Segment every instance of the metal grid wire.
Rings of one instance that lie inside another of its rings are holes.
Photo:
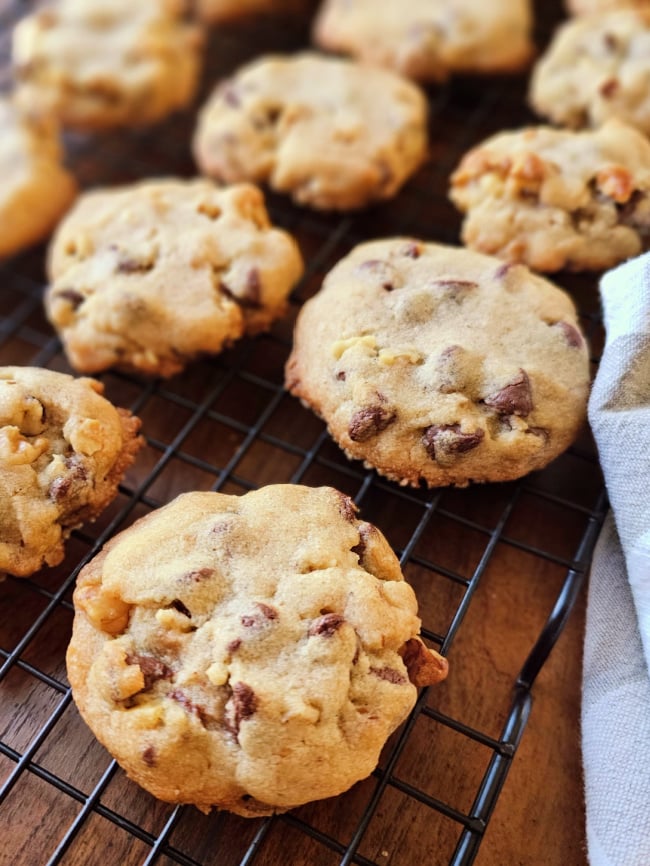
[[[606,503],[594,449],[588,434],[546,470],[514,483],[463,490],[406,490],[345,459],[331,442],[322,424],[283,391],[282,380],[295,315],[301,303],[317,289],[325,272],[359,240],[405,234],[457,244],[459,219],[446,199],[447,176],[467,147],[491,132],[531,121],[524,106],[525,80],[500,78],[482,81],[459,79],[431,91],[432,159],[394,202],[351,217],[300,212],[279,196],[267,197],[273,220],[296,234],[309,268],[293,297],[293,314],[266,336],[244,341],[219,357],[195,363],[183,374],[163,383],[113,371],[101,376],[108,397],[142,417],[148,445],[124,480],[117,498],[96,523],[72,534],[64,564],[21,581],[9,577],[0,587],[0,822],[12,828],[12,850],[0,849],[0,863],[94,863],[261,866],[284,850],[284,863],[382,865],[387,826],[407,812],[421,839],[408,842],[409,862],[472,864],[526,725],[532,705],[531,686],[562,629],[585,576]],[[419,597],[426,639],[447,654],[471,624],[471,602],[483,579],[504,566],[521,569],[522,583],[553,573],[557,586],[555,606],[539,613],[538,637],[530,633],[516,670],[508,678],[506,696],[487,720],[468,706],[448,712],[438,690],[423,690],[407,723],[389,740],[374,775],[342,797],[271,818],[247,821],[220,812],[206,818],[191,808],[161,804],[131,784],[83,726],[73,708],[63,660],[72,617],[71,592],[78,571],[115,532],[187,489],[211,489],[235,494],[272,482],[330,484],[353,496],[363,515],[385,531]],[[188,143],[196,114],[190,111],[154,129],[95,138],[69,135],[66,141],[71,165],[83,186],[120,183],[160,174],[193,175]],[[61,349],[42,312],[44,250],[39,248],[0,265],[0,362],[38,365],[68,371]],[[271,50],[294,50],[308,43],[308,23],[303,17],[226,29],[211,38],[202,99],[214,81],[250,57]],[[433,736],[447,750],[446,763],[468,768],[459,756],[467,752],[477,767],[473,799],[459,804],[452,786],[437,786],[417,770]],[[592,277],[560,281],[575,294],[596,353],[600,337],[597,295]],[[27,803],[52,836],[51,848],[25,853],[18,817]],[[0,86],[7,83],[7,48],[11,24],[35,4],[8,2],[0,12]],[[560,16],[559,3],[538,4],[540,43]],[[527,530],[551,520],[564,531],[540,541]],[[92,847],[99,831],[108,841],[99,853]]]

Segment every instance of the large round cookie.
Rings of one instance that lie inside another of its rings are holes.
[[[194,142],[195,157],[203,173],[231,182],[243,180],[266,182],[275,190],[291,194],[297,203],[320,209],[354,209],[393,196],[424,159],[427,146],[427,105],[425,96],[415,85],[388,71],[368,68],[347,60],[307,52],[292,56],[266,56],[243,67],[228,80],[220,83],[201,112]]]
[[[650,9],[630,8],[572,19],[559,27],[546,52],[536,64],[531,81],[530,100],[534,109],[555,123],[572,127],[599,126],[609,118],[616,117],[650,135]]]
[[[134,2],[127,0],[61,0],[56,4],[38,11],[20,21],[13,32],[12,55],[17,82],[16,99],[29,112],[54,113],[65,125],[85,130],[95,130],[127,125],[138,126],[153,123],[192,100],[197,83],[200,64],[201,33],[197,27],[182,20],[184,0],[157,0],[153,2]]]
[[[45,565],[57,565],[63,558],[65,541],[73,529],[98,516],[115,496],[125,470],[132,462],[143,441],[137,434],[141,422],[125,410],[116,408],[102,396],[103,386],[98,382],[38,368],[20,367],[0,367],[0,571],[19,576],[30,575]]]
[[[472,251],[399,238],[360,244],[327,275],[322,290],[302,308],[296,326],[294,347],[286,368],[287,388],[327,421],[330,432],[349,457],[362,459],[381,473],[403,484],[453,485],[513,479],[548,463],[572,442],[584,417],[589,380],[587,347],[578,329],[574,305],[565,293],[520,265],[510,265]]]
[[[496,134],[473,148],[463,159],[451,179],[450,199],[467,215],[463,224],[462,239],[468,246],[541,271],[605,269],[642,252],[650,235],[650,141],[636,129],[617,120],[611,120],[598,129],[577,132],[546,127],[534,127]]]
[[[314,40],[320,47],[333,51],[348,53],[364,61],[392,68],[411,78],[426,81],[442,81],[453,73],[492,73],[517,71],[527,64],[533,53],[531,38],[532,14],[530,0],[411,0],[401,3],[394,0],[324,0],[315,23]]]
[[[188,361],[203,353],[217,353],[235,339],[267,329],[273,320],[284,313],[289,292],[302,273],[302,258],[293,237],[271,226],[260,190],[248,183],[221,189],[208,180],[153,180],[126,187],[94,191],[82,196],[59,228],[51,246],[49,268],[51,283],[45,298],[47,315],[60,335],[71,365],[81,372],[94,372],[115,366],[168,377],[180,371]]]
[[[0,257],[12,254],[46,237],[72,202],[76,193],[76,181],[62,166],[62,153],[55,124],[51,120],[24,115],[7,99],[0,98],[0,235]]]
[[[374,770],[384,741],[415,704],[416,687],[444,679],[448,663],[420,642],[416,599],[384,537],[374,526],[356,519],[354,503],[335,489],[277,485],[238,497],[206,492],[189,493],[144,518],[111,540],[80,574],[74,597],[76,612],[67,662],[74,700],[88,725],[133,779],[163,801],[194,804],[206,811],[215,806],[248,816],[271,813],[342,792]]]

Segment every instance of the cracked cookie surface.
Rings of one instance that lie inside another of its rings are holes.
[[[492,0],[488,3],[477,0],[408,0],[408,4],[390,0],[325,0],[316,20],[314,31],[315,43],[327,50],[348,53],[364,61],[392,68],[411,78],[424,81],[443,81],[452,73],[491,73],[517,71],[527,64],[533,52],[531,39],[532,13],[529,0]]]
[[[271,226],[260,189],[248,184],[219,188],[208,180],[182,181],[146,181],[129,187],[95,191],[82,196],[57,231],[50,251],[49,270],[51,282],[45,300],[48,317],[59,333],[71,365],[81,372],[94,372],[114,366],[167,377],[181,371],[187,362],[200,354],[217,353],[235,339],[267,329],[273,320],[284,313],[288,294],[302,273],[302,261],[296,242],[285,232]]]
[[[183,21],[183,0],[159,0],[153,3],[135,3],[128,0],[63,0],[55,5],[38,11],[20,21],[13,32],[12,55],[19,103],[28,111],[56,115],[65,126],[86,130],[94,130],[127,125],[149,125],[192,100],[197,83],[200,65],[201,33],[197,27]]]
[[[63,151],[60,145],[56,126],[51,120],[24,115],[8,99],[0,98],[0,177],[2,181],[0,188],[0,257],[10,255],[46,237],[72,202],[76,194],[76,181],[62,166]]]
[[[534,68],[530,88],[530,102],[535,111],[557,124],[574,128],[601,126],[606,120],[616,117],[650,135],[650,91],[647,84],[650,77],[650,9],[621,9],[621,10],[575,18],[558,27],[549,46]]]
[[[266,56],[243,67],[229,79],[220,83],[201,111],[194,141],[194,152],[202,173],[231,182],[245,180],[268,183],[272,189],[290,194],[297,203],[320,209],[353,210],[393,196],[423,161],[427,147],[427,105],[424,93],[416,86],[389,71],[368,68],[351,61],[307,52],[292,56]]]
[[[575,307],[567,294],[521,265],[512,265],[476,252],[401,238],[370,242],[358,246],[329,272],[319,293],[304,305],[296,323],[294,346],[286,368],[286,388],[324,419],[333,437],[350,458],[356,458],[402,484],[438,486],[513,479],[546,465],[573,441],[584,418],[589,384],[588,350],[577,323]]]
[[[114,407],[104,396],[102,383],[44,369],[25,367],[0,367],[0,571],[19,576],[28,576],[44,566],[54,566],[63,559],[65,540],[73,529],[96,517],[117,494],[118,484],[144,441],[137,435],[141,422],[126,410]]]
[[[447,673],[447,661],[420,642],[416,598],[384,536],[371,524],[358,520],[352,500],[333,489],[277,484],[239,497],[207,492],[186,493],[113,538],[80,573],[74,597],[76,616],[66,663],[75,701],[88,725],[134,780],[163,801],[194,804],[207,812],[213,805],[246,816],[267,814],[340,793],[374,770],[384,741],[413,708],[417,686],[439,682]]]
[[[650,142],[636,129],[616,120],[611,120],[598,130],[577,132],[540,127],[496,134],[474,148],[465,156],[451,178],[450,199],[467,215],[463,223],[462,240],[471,248],[543,271],[605,269],[640,253],[647,245],[650,234]]]

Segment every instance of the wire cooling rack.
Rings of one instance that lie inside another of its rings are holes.
[[[309,268],[293,297],[292,315],[267,335],[243,342],[219,357],[197,362],[178,377],[162,382],[111,372],[101,376],[108,398],[141,416],[148,444],[121,485],[118,497],[97,522],[72,535],[64,564],[24,580],[8,578],[0,586],[0,807],[2,864],[149,864],[193,866],[261,864],[395,866],[473,863],[531,712],[532,685],[562,629],[585,576],[606,505],[596,454],[588,433],[547,469],[514,483],[455,490],[405,490],[346,460],[330,441],[322,424],[282,390],[283,369],[299,304],[316,291],[326,271],[358,241],[401,234],[457,244],[460,219],[446,199],[447,177],[467,147],[494,131],[534,121],[524,106],[525,80],[524,78],[458,79],[430,91],[432,158],[395,201],[353,216],[325,215],[295,209],[282,197],[267,197],[273,220],[296,234]],[[343,796],[272,818],[248,821],[224,813],[202,816],[195,809],[159,803],[128,780],[81,722],[71,701],[63,662],[72,619],[71,593],[78,571],[113,533],[187,489],[211,489],[234,494],[273,482],[330,484],[354,497],[365,519],[377,523],[399,554],[406,575],[418,593],[425,638],[451,656],[451,675],[444,685],[423,692],[406,724],[391,737],[372,776]],[[70,135],[66,140],[70,164],[83,187],[127,182],[147,176],[195,174],[188,145],[196,114],[193,109],[154,129],[96,138]],[[44,248],[0,264],[0,364],[36,364],[68,372],[60,346],[43,315]],[[258,53],[298,49],[308,44],[308,20],[286,17],[225,29],[211,38],[201,100],[215,80]],[[595,355],[600,341],[598,303],[594,278],[559,279],[576,297]],[[472,611],[477,592],[497,592],[500,573],[518,573],[522,595],[503,601],[494,620],[478,622]],[[0,5],[0,87],[8,86],[8,45],[12,23],[36,4],[11,0]],[[542,45],[561,14],[559,2],[538,3],[538,43]],[[494,682],[494,697],[475,705],[469,673]],[[536,586],[553,585],[552,607],[540,605]],[[517,632],[523,606],[529,611],[523,635]]]

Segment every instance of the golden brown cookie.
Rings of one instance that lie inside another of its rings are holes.
[[[417,86],[386,70],[371,69],[350,61],[307,52],[292,56],[268,56],[254,61],[220,84],[201,111],[194,141],[194,152],[202,173],[230,182],[245,180],[268,183],[275,190],[290,194],[297,203],[320,209],[348,210],[393,197],[425,158],[427,146],[427,105],[425,95]]]
[[[190,102],[196,88],[200,65],[201,31],[182,18],[183,0],[158,0],[144,3],[127,0],[61,0],[56,4],[38,11],[20,21],[13,32],[12,55],[17,83],[16,98],[27,111],[39,113],[53,113],[67,126],[85,130],[99,130],[119,126],[139,126],[153,123]]]
[[[8,256],[46,237],[72,202],[76,194],[76,183],[72,175],[62,167],[62,153],[55,124],[51,119],[37,118],[23,114],[7,99],[0,98],[0,257]]]
[[[391,0],[324,0],[314,26],[314,41],[321,47],[328,50],[350,54],[364,61],[392,68],[411,78],[424,81],[443,81],[452,73],[490,73],[519,71],[529,62],[533,51],[531,39],[532,11],[530,0],[412,0],[404,3]]]
[[[473,148],[463,159],[451,178],[451,200],[467,215],[463,223],[462,240],[471,248],[543,271],[605,269],[642,252],[650,235],[650,141],[634,128],[616,120],[610,120],[600,129],[578,132],[539,126],[497,134]]]
[[[296,324],[294,346],[286,370],[287,388],[325,420],[332,436],[350,458],[358,458],[400,484],[464,485],[474,482],[511,480],[546,465],[572,442],[584,418],[589,384],[588,352],[569,296],[522,265],[511,265],[473,251],[397,238],[360,244],[327,275],[321,291],[303,306]]]
[[[50,249],[49,271],[51,282],[45,298],[47,315],[58,332],[71,365],[80,372],[96,372],[114,366],[153,375],[172,376],[199,354],[217,353],[237,338],[267,329],[273,320],[285,313],[287,296],[302,273],[302,258],[292,236],[271,225],[260,190],[249,184],[220,188],[208,180],[153,180],[119,188],[94,191],[83,195],[59,228]]]
[[[45,565],[54,566],[63,559],[65,541],[73,529],[96,518],[117,494],[118,484],[144,441],[137,435],[141,422],[124,409],[117,409],[104,397],[101,383],[87,378],[75,379],[68,375],[44,369],[25,367],[0,367],[0,572],[26,577]]]
[[[133,780],[164,801],[194,804],[207,812],[213,805],[246,816],[267,814],[340,793],[375,769],[383,743],[414,706],[417,685],[431,684],[446,677],[447,661],[420,642],[416,598],[384,536],[373,526],[356,518],[352,500],[335,490],[278,484],[239,497],[207,492],[188,493],[142,519],[110,541],[80,573],[74,597],[76,616],[66,664],[75,702],[88,725]]]

